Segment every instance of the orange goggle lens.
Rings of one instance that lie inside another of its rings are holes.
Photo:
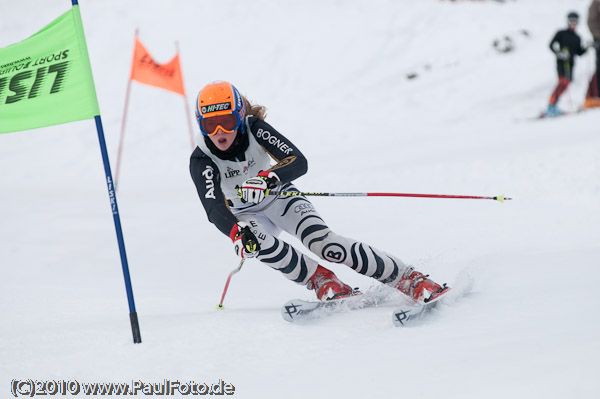
[[[229,114],[225,115],[221,115],[204,118],[202,119],[200,124],[203,135],[212,136],[216,134],[219,127],[226,133],[233,133],[239,126],[240,122],[234,114]]]

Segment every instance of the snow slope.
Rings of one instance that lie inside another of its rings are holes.
[[[296,182],[302,190],[336,192],[377,191],[511,196],[512,202],[386,198],[316,198],[313,202],[332,229],[393,253],[461,293],[421,325],[404,329],[393,328],[390,306],[344,314],[304,325],[288,324],[280,318],[279,307],[290,298],[311,298],[315,295],[252,260],[233,278],[224,311],[215,311],[228,273],[239,263],[228,240],[207,221],[187,169],[190,150],[183,100],[174,94],[133,83],[118,199],[143,342],[132,345],[123,279],[94,124],[87,121],[0,136],[0,392],[8,397],[12,379],[76,380],[80,382],[160,382],[165,379],[213,383],[221,379],[234,385],[236,398],[400,397],[415,398],[600,398],[600,324],[596,291],[600,283],[600,183],[600,110],[553,120],[529,121],[544,107],[555,83],[554,60],[546,45],[572,8],[585,17],[589,0],[517,0],[504,3],[426,0],[321,1],[277,2],[272,0],[204,2],[82,0],[81,9],[113,171],[132,52],[134,29],[159,63],[171,58],[178,40],[189,102],[203,85],[216,79],[230,80],[252,100],[269,107],[268,121],[297,145],[309,159],[309,173]],[[70,7],[69,1],[1,0],[0,46],[25,39]],[[594,64],[591,52],[577,61],[574,82],[559,105],[573,110],[582,102]],[[366,290],[377,283],[342,266],[326,264],[350,284]],[[515,52],[497,53],[491,43],[507,34],[515,38]],[[577,30],[587,40],[591,35],[583,22]]]

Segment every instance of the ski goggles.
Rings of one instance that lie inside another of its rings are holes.
[[[220,115],[209,117],[202,118],[200,121],[200,127],[203,135],[208,136],[212,136],[216,134],[219,128],[226,133],[234,133],[239,127],[242,121],[234,114],[227,114],[223,115]]]

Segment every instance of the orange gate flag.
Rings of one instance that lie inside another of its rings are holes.
[[[180,62],[178,53],[171,61],[165,64],[159,64],[154,61],[147,50],[136,36],[134,55],[130,79],[146,84],[168,90],[179,94],[185,97],[185,93]]]

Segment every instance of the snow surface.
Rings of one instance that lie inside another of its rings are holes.
[[[389,251],[461,293],[419,326],[399,330],[391,324],[392,305],[338,315],[304,325],[289,324],[280,317],[280,305],[293,298],[311,299],[315,295],[253,260],[233,278],[223,311],[215,310],[227,276],[238,262],[228,239],[208,223],[188,172],[189,149],[188,126],[181,96],[133,83],[118,199],[143,343],[133,345],[123,278],[94,123],[87,121],[0,136],[0,396],[8,397],[12,379],[77,380],[81,382],[159,382],[165,379],[214,383],[220,379],[233,384],[238,398],[600,398],[600,322],[599,315],[600,257],[600,110],[557,119],[530,121],[545,106],[556,80],[553,57],[546,45],[572,8],[586,18],[589,0],[440,1],[436,0],[360,0],[242,1],[81,0],[81,9],[110,156],[114,168],[135,30],[158,62],[170,60],[178,40],[189,102],[203,85],[214,80],[230,80],[252,100],[269,108],[268,121],[297,145],[309,159],[309,173],[296,181],[306,191],[354,192],[376,191],[511,196],[512,202],[395,198],[315,198],[313,202],[334,230]],[[0,0],[0,47],[23,40],[68,9],[69,1]],[[587,81],[593,72],[593,53],[578,58],[574,81],[559,106],[573,110],[583,102]],[[350,284],[366,290],[378,284],[342,266],[326,264]],[[515,51],[500,55],[491,44],[507,35],[514,37]],[[585,40],[591,36],[584,22],[577,29]]]

